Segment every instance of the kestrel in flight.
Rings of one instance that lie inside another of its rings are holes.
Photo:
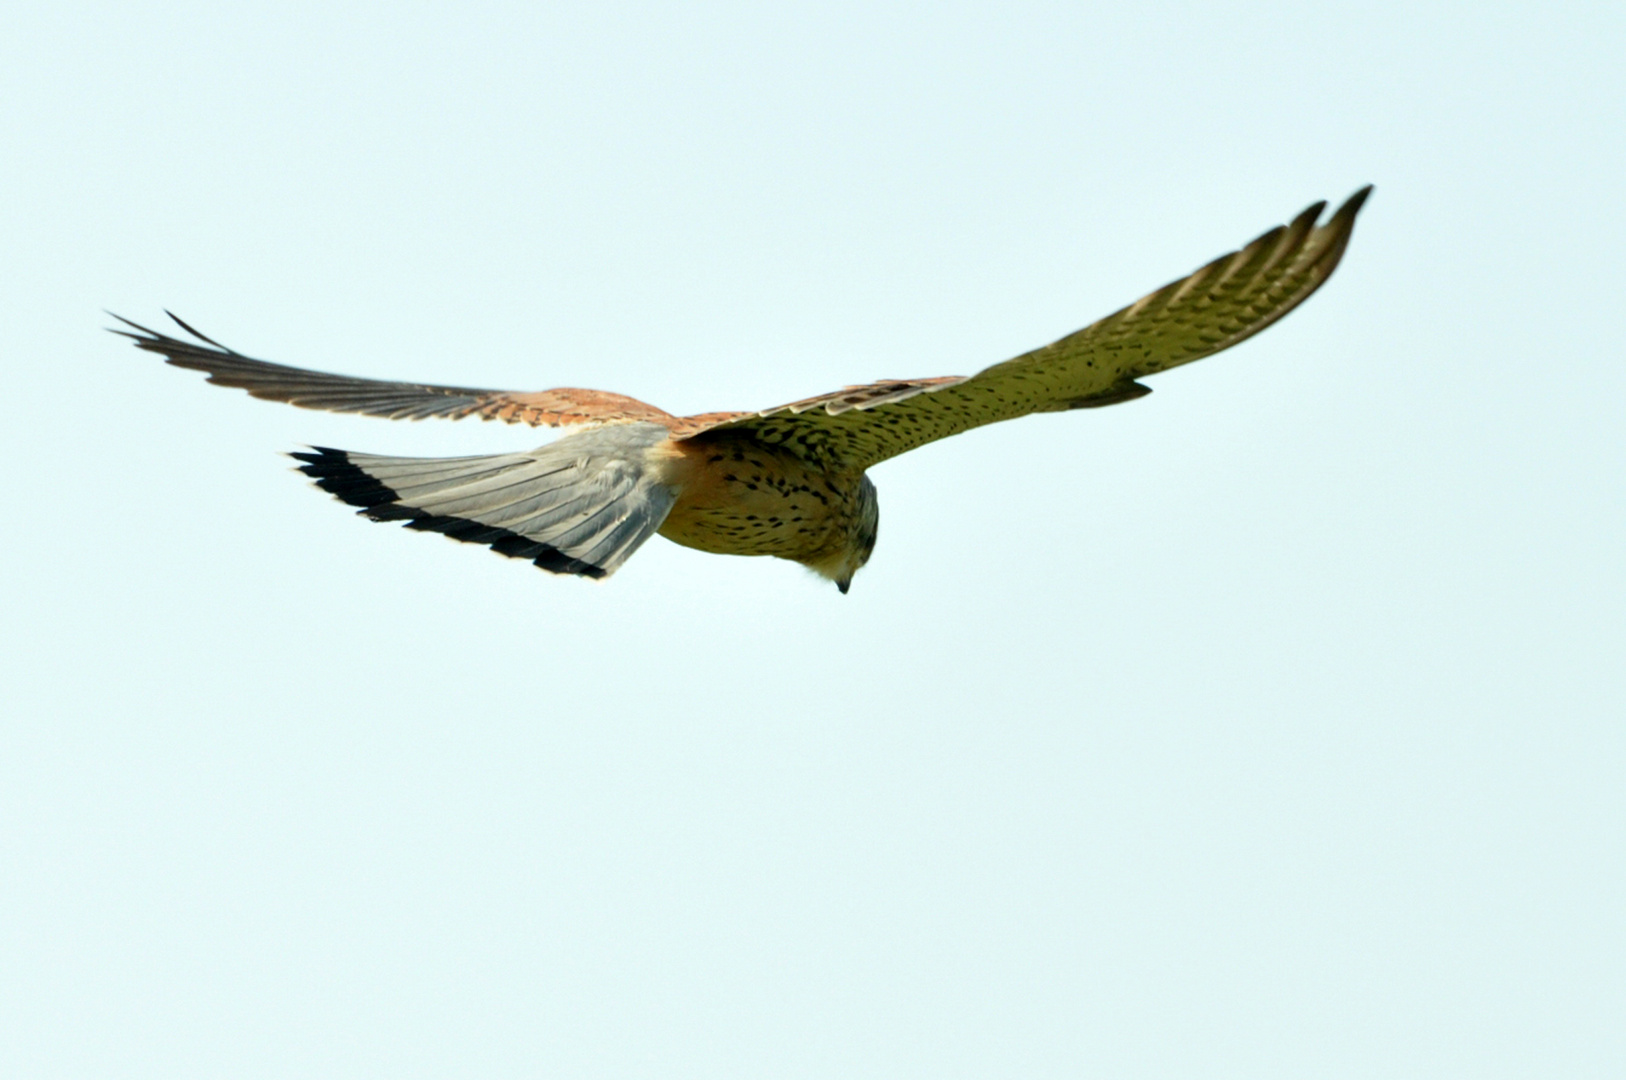
[[[1035,413],[1114,405],[1151,393],[1138,379],[1217,353],[1261,331],[1305,300],[1334,273],[1370,187],[1357,191],[1321,226],[1322,202],[1249,243],[1082,330],[971,376],[880,381],[763,410],[678,417],[626,395],[567,387],[528,393],[417,384],[334,375],[259,361],[220,345],[171,315],[196,341],[181,340],[130,322],[119,332],[176,366],[206,371],[210,382],[307,408],[401,419],[467,417],[578,429],[532,451],[456,458],[402,458],[318,447],[292,455],[318,486],[372,518],[484,545],[552,572],[606,578],[655,532],[685,546],[720,554],[776,556],[803,564],[847,591],[854,573],[868,562],[876,540],[879,504],[866,468],[917,447],[982,425]]]

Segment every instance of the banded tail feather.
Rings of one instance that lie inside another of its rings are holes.
[[[360,453],[325,447],[291,454],[316,484],[374,521],[398,521],[413,530],[437,532],[463,542],[484,544],[500,554],[529,560],[543,570],[600,579],[610,575],[663,524],[675,498],[672,489],[655,477],[647,462],[647,450],[666,436],[664,429],[652,424],[630,424],[579,433],[529,452],[453,458],[410,458]]]

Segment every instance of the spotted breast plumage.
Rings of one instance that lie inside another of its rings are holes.
[[[475,543],[557,573],[606,578],[655,532],[685,546],[722,554],[774,556],[800,563],[836,583],[843,593],[874,550],[879,504],[867,468],[908,450],[982,425],[1030,414],[1114,405],[1151,393],[1140,379],[1221,351],[1257,333],[1308,298],[1337,267],[1370,187],[1358,191],[1321,225],[1322,202],[1226,256],[1065,338],[969,376],[879,381],[763,410],[678,417],[629,396],[570,387],[528,393],[397,382],[335,375],[254,360],[221,345],[171,315],[189,341],[124,320],[122,334],[176,366],[206,371],[208,381],[302,407],[399,419],[480,417],[538,426],[579,428],[534,451],[456,458],[403,458],[322,448],[292,454],[316,484],[368,517]]]

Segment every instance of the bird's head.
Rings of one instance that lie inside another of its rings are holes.
[[[822,576],[833,581],[843,595],[848,592],[854,575],[869,561],[876,543],[878,532],[878,499],[876,489],[867,476],[862,475],[853,502],[852,513],[839,545],[817,559],[804,563]]]

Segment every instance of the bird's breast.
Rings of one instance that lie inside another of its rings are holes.
[[[861,474],[821,469],[780,448],[765,446],[739,434],[721,433],[666,444],[665,476],[679,494],[659,533],[675,542],[707,552],[744,555],[771,555],[803,562],[817,559],[843,544]]]

